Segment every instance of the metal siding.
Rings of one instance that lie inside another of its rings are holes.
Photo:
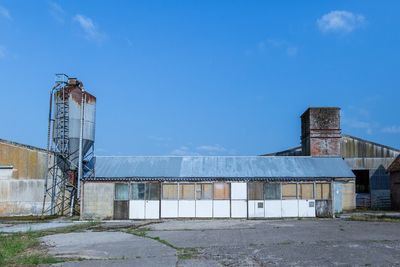
[[[387,190],[372,190],[371,193],[371,208],[378,209],[390,209],[391,207],[391,200],[390,191],[389,189]]]
[[[307,157],[263,157],[259,156],[237,157],[212,157],[207,157],[96,157],[96,179],[100,178],[126,178],[131,177],[142,178],[195,178],[199,179],[204,178],[258,178],[286,178],[290,177],[301,178],[312,178],[316,177],[325,178],[353,178],[354,175],[343,160],[339,158],[323,157],[319,158]]]
[[[341,141],[341,156],[348,158],[356,157],[371,158],[394,158],[400,154],[400,150],[383,145],[372,142],[355,137],[347,135],[343,135]]]

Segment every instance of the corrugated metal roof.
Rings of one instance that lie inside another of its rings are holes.
[[[272,157],[250,156],[200,156],[196,157],[190,156],[177,157],[173,156],[145,156],[123,157],[108,157],[96,157],[95,168],[96,180],[128,178],[138,178],[142,179],[151,178],[177,179],[184,178],[210,179],[217,178],[231,179],[268,178],[337,178],[353,178],[354,175],[342,158],[322,157]]]

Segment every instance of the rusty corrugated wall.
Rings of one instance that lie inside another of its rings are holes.
[[[341,141],[341,153],[342,157],[349,158],[392,158],[392,160],[398,155],[400,154],[400,151],[396,149],[383,145],[368,141],[362,139],[347,135],[343,135]]]
[[[18,179],[44,179],[47,174],[47,155],[45,150],[24,145],[4,140],[0,140],[0,165],[9,165],[13,166],[13,173],[12,177]]]

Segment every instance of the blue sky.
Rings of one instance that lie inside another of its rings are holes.
[[[209,1],[12,1],[0,0],[0,109],[1,117],[0,138],[7,139],[42,147],[46,145],[48,102],[48,93],[54,81],[54,73],[63,72],[82,80],[87,90],[97,96],[96,152],[101,155],[254,155],[288,148],[300,144],[300,115],[309,106],[338,106],[342,108],[342,128],[345,133],[400,148],[400,118],[399,114],[400,84],[400,38],[399,1]]]

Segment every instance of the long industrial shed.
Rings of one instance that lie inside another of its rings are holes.
[[[147,219],[170,218],[271,218],[294,217],[330,217],[333,213],[355,209],[355,176],[343,159],[339,157],[285,157],[233,156],[161,157],[150,156],[146,157],[95,157],[95,176],[85,181],[83,187],[81,215],[85,219]]]

